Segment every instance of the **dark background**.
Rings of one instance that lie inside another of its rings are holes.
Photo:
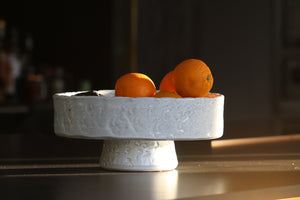
[[[136,55],[137,61],[136,71],[146,74],[151,77],[157,86],[164,75],[184,59],[197,58],[206,62],[213,72],[215,82],[212,91],[221,93],[225,95],[225,112],[224,117],[225,123],[224,138],[260,136],[286,134],[299,132],[300,128],[299,122],[300,104],[298,92],[299,84],[299,40],[300,36],[297,23],[300,19],[297,15],[300,5],[294,0],[248,0],[244,1],[232,0],[227,1],[215,0],[140,0],[136,2],[118,0],[94,2],[49,1],[45,2],[38,2],[30,1],[2,1],[0,8],[0,17],[6,20],[9,27],[14,26],[19,29],[21,38],[28,34],[32,34],[34,41],[34,61],[37,70],[42,70],[44,66],[61,66],[64,70],[66,85],[65,90],[73,91],[79,89],[80,81],[86,79],[90,80],[92,84],[92,89],[114,89],[114,84],[118,77],[130,69],[128,57],[132,51],[130,44],[130,5],[137,5],[137,51]],[[2,119],[9,119],[9,123],[1,129],[1,133],[14,132],[40,133],[53,134],[53,113],[51,102],[47,102],[47,109],[40,109],[38,105],[30,107],[30,113],[19,115],[9,115],[2,114]]]
[[[1,8],[1,17],[7,20],[8,30],[12,27],[18,28],[20,32],[21,40],[28,34],[32,34],[34,41],[34,62],[38,71],[46,65],[58,66],[62,66],[67,74],[71,76],[71,82],[68,89],[76,89],[78,82],[75,80],[86,79],[90,79],[97,88],[106,88],[111,87],[111,76],[110,61],[111,49],[110,45],[111,37],[111,20],[112,6],[109,1],[102,1],[102,3],[91,2],[87,3],[66,1],[53,1],[39,2],[30,0],[28,1],[3,1]]]

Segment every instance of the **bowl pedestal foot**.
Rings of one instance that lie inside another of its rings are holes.
[[[104,140],[100,161],[100,166],[105,169],[124,171],[163,171],[172,170],[176,168],[178,164],[174,141],[166,140],[158,140],[160,141],[152,140],[118,140]]]

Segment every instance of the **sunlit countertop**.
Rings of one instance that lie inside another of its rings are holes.
[[[300,134],[253,138],[218,140],[211,141],[209,151],[205,151],[200,147],[203,143],[191,142],[183,142],[178,144],[178,153],[179,165],[176,170],[161,172],[129,172],[109,171],[99,168],[98,157],[93,155],[89,156],[32,157],[15,158],[2,156],[0,160],[0,196],[4,199],[95,199],[280,199],[296,197],[300,197]]]

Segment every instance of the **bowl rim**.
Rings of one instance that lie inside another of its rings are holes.
[[[114,96],[114,92],[115,90],[104,89],[102,90],[92,90],[101,93],[102,91],[103,95],[108,95],[106,96],[76,96],[76,94],[84,92],[89,92],[87,91],[73,91],[69,92],[55,93],[53,96],[54,100],[56,98],[66,98],[71,99],[69,98],[76,99],[113,99],[129,99],[133,100],[150,99],[158,101],[163,101],[172,99],[174,101],[181,101],[192,100],[207,99],[205,100],[222,98],[226,97],[223,94],[215,92],[211,92],[218,95],[219,96],[214,97],[187,97],[179,98],[165,97],[161,98],[151,97],[128,97],[118,96]]]

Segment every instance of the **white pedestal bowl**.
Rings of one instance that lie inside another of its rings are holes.
[[[101,167],[108,169],[132,171],[158,171],[171,170],[176,168],[178,164],[174,141],[179,140],[208,140],[218,138],[223,135],[223,118],[224,96],[220,95],[212,98],[164,98],[142,97],[135,98],[125,97],[114,97],[114,90],[99,90],[105,97],[93,96],[75,96],[78,92],[71,92],[55,94],[53,97],[54,103],[54,130],[57,135],[67,137],[77,138],[100,139],[104,141],[100,162]]]

